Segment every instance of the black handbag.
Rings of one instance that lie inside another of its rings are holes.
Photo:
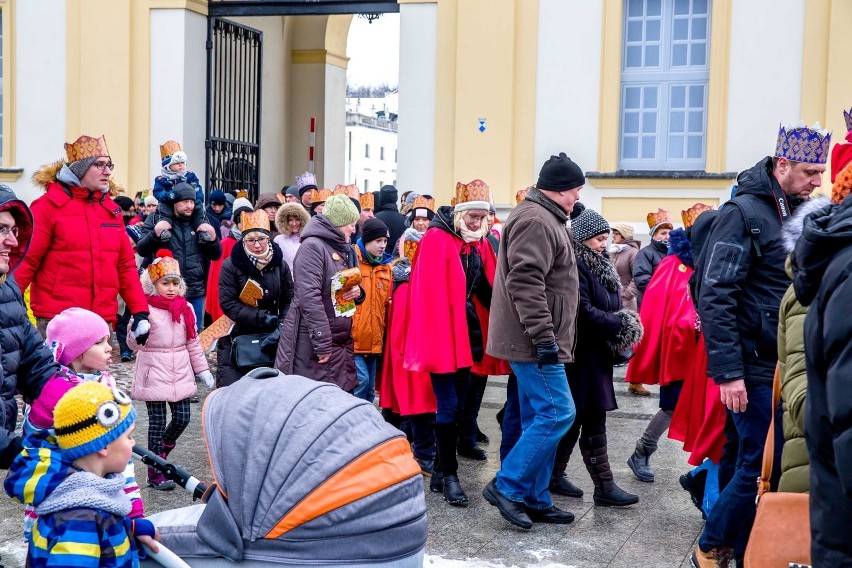
[[[252,369],[260,367],[271,367],[274,365],[275,351],[264,351],[261,346],[264,340],[268,337],[269,333],[261,333],[259,334],[250,334],[238,336],[232,339],[232,347],[235,366],[240,369]]]

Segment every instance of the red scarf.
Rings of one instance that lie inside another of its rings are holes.
[[[148,304],[154,307],[168,311],[171,315],[173,323],[181,323],[181,315],[183,315],[184,325],[186,329],[186,335],[187,339],[193,339],[197,337],[194,311],[184,296],[178,296],[170,300],[158,295],[147,295]]]

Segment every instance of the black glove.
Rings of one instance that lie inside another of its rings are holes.
[[[140,312],[133,315],[133,324],[131,328],[131,332],[134,339],[138,345],[145,345],[149,336],[150,326],[148,319],[148,313]]]
[[[537,361],[539,370],[546,365],[554,365],[559,364],[559,348],[554,338],[535,344],[537,352]]]
[[[276,329],[278,325],[278,318],[275,314],[267,313],[264,317],[261,326],[265,329]]]
[[[276,328],[273,332],[268,335],[260,344],[261,351],[266,352],[272,352],[276,351],[280,336],[280,328]]]
[[[23,438],[20,436],[10,437],[7,447],[0,453],[0,469],[8,469],[14,460],[24,449],[23,442]]]

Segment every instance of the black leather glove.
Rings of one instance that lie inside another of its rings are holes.
[[[554,365],[559,364],[559,347],[554,338],[535,344],[537,352],[537,361],[539,370],[546,365]]]
[[[268,335],[260,344],[261,351],[266,352],[272,352],[276,351],[280,336],[280,328],[276,328],[273,332]]]
[[[148,313],[140,312],[133,315],[133,324],[131,328],[131,332],[134,339],[138,345],[145,345],[149,336],[150,326],[148,319]]]
[[[278,318],[275,314],[267,313],[264,317],[261,324],[264,329],[272,330],[277,328],[278,324]]]

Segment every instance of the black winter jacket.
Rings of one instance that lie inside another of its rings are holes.
[[[650,243],[641,249],[637,254],[634,260],[633,269],[633,280],[638,290],[638,300],[640,302],[646,288],[657,266],[668,253],[668,248],[665,242],[657,241],[652,239]]]
[[[843,203],[823,208],[805,218],[803,233],[797,244],[793,258],[794,286],[797,298],[805,306],[810,305],[805,322],[805,348],[807,372],[807,389],[805,419],[805,432],[810,461],[810,497],[813,566],[852,567],[852,541],[849,537],[849,529],[852,525],[852,320],[849,316],[849,307],[852,302],[852,199],[847,198]]]
[[[571,391],[577,410],[613,410],[618,408],[613,387],[613,354],[607,343],[618,335],[622,327],[622,319],[616,313],[622,308],[618,276],[608,256],[596,255],[584,244],[571,241],[576,255],[579,286],[579,304],[577,318],[576,345],[574,349],[574,362],[565,365]],[[612,265],[609,286],[604,284],[606,267]]]
[[[16,436],[15,431],[18,409],[15,397],[16,392],[21,392],[25,401],[30,403],[39,395],[44,384],[59,368],[40,334],[28,319],[22,295],[13,277],[9,275],[5,283],[0,284],[0,468],[7,468],[15,455],[5,455]]]
[[[235,322],[230,334],[219,339],[217,343],[217,386],[227,386],[238,380],[246,370],[235,367],[232,355],[233,338],[243,335],[269,333],[275,340],[275,330],[279,329],[287,314],[293,299],[294,285],[289,265],[283,261],[283,253],[277,244],[271,243],[273,250],[273,257],[263,271],[259,271],[250,260],[240,241],[232,249],[231,256],[222,263],[219,279],[219,302],[224,314]],[[264,292],[256,307],[249,306],[239,299],[240,293],[250,278],[259,284]],[[273,315],[275,324],[268,324],[272,319]],[[270,354],[274,353],[275,348],[273,344]]]
[[[748,382],[772,383],[777,357],[777,333],[780,302],[790,283],[785,267],[786,254],[781,237],[781,222],[791,216],[793,206],[801,201],[784,195],[772,172],[771,158],[767,157],[751,168],[740,173],[734,201],[748,199],[759,221],[760,234],[757,242],[762,256],[757,256],[752,237],[745,224],[743,214],[735,204],[722,207],[716,216],[696,267],[700,277],[698,289],[698,312],[702,320],[708,356],[708,375],[719,384],[743,378]]]
[[[206,288],[206,280],[210,261],[221,259],[222,250],[218,231],[214,241],[202,244],[199,243],[190,218],[173,218],[170,205],[160,204],[155,214],[149,215],[142,227],[142,236],[137,244],[137,253],[141,256],[155,255],[159,249],[168,248],[173,254],[179,265],[187,287],[186,297],[190,299],[204,296]],[[161,241],[154,231],[154,226],[161,220],[167,220],[172,224],[171,237],[168,242]]]
[[[398,253],[396,245],[398,240],[406,229],[405,222],[405,218],[398,210],[395,202],[390,203],[383,203],[375,213],[375,217],[381,220],[387,225],[390,236],[388,240],[387,250],[394,254]]]

